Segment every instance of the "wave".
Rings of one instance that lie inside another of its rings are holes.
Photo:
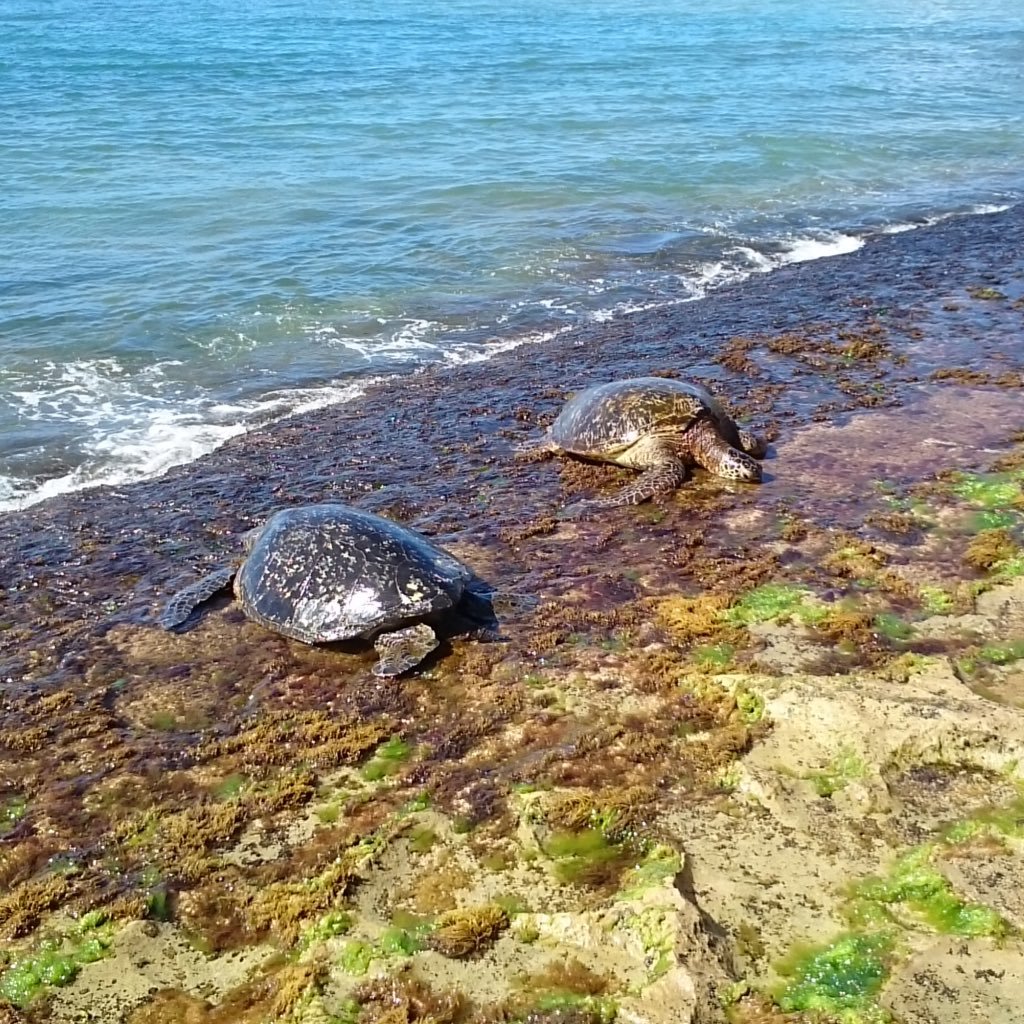
[[[186,401],[158,400],[151,390],[141,390],[137,382],[127,381],[125,371],[116,360],[80,361],[58,369],[50,363],[52,386],[14,392],[21,420],[42,422],[55,416],[72,419],[81,435],[79,464],[43,479],[0,474],[0,511],[20,510],[57,495],[104,485],[121,485],[161,475],[176,466],[194,461],[232,438],[270,421],[354,399],[379,378],[365,377],[358,382],[337,381],[310,388],[284,389],[267,393],[252,401],[227,403],[195,398]],[[153,379],[168,363],[149,367],[142,376]]]

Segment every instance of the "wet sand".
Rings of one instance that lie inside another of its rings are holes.
[[[943,657],[958,670],[966,695],[1013,716],[1024,701],[1012,664],[962,668],[988,644],[1013,641],[1021,625],[997,614],[969,624],[979,590],[1005,584],[966,556],[984,524],[951,473],[1014,465],[1024,418],[1024,208],[874,239],[861,252],[786,268],[681,307],[635,314],[458,370],[428,370],[345,405],[271,425],[150,483],[69,495],[0,519],[0,678],[5,679],[0,760],[10,823],[0,839],[0,932],[26,944],[51,913],[103,908],[119,920],[171,918],[212,950],[289,948],[311,921],[358,895],[361,867],[332,868],[338,853],[385,829],[398,809],[423,794],[456,835],[470,834],[477,852],[503,848],[522,829],[516,794],[529,785],[595,794],[628,788],[639,807],[636,832],[656,834],[668,817],[720,806],[723,777],[764,749],[765,729],[741,713],[742,693],[707,680],[737,672],[757,679],[886,672],[909,657]],[[366,647],[307,648],[260,630],[225,600],[187,635],[165,635],[153,623],[163,598],[236,550],[233,538],[278,507],[320,500],[343,500],[416,526],[473,563],[486,578],[539,596],[540,611],[507,620],[505,644],[446,643],[422,672],[384,684],[371,678]],[[762,486],[733,485],[701,473],[669,498],[577,523],[557,520],[563,504],[622,485],[629,472],[565,460],[515,461],[512,447],[541,433],[568,393],[597,381],[650,374],[677,375],[707,383],[738,415],[773,439]],[[828,611],[805,623],[728,613],[764,585],[805,589]],[[350,776],[394,735],[410,747],[369,800]],[[566,912],[591,912],[620,882],[624,860],[559,897]],[[901,617],[915,636],[885,636],[878,616]],[[286,886],[316,878],[323,898],[299,900]],[[1010,545],[1019,541],[1019,507],[1002,505]],[[772,917],[780,953],[800,930]],[[728,956],[717,965],[718,985],[743,973]],[[940,628],[928,627],[935,591],[945,596]],[[309,824],[311,809],[328,805],[336,819]]]

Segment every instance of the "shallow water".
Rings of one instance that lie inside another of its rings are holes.
[[[435,362],[460,363],[621,310],[693,299],[720,282],[859,245],[864,233],[902,228],[980,204],[1001,205],[1021,195],[1024,154],[1018,69],[1024,57],[1024,18],[1013,0],[980,8],[957,0],[922,10],[916,3],[730,2],[710,8],[693,2],[567,5],[537,0],[509,8],[489,0],[462,0],[434,9],[404,0],[384,0],[368,12],[293,0],[264,0],[239,8],[197,0],[169,7],[149,0],[115,12],[95,0],[0,1],[0,64],[9,128],[0,134],[4,235],[0,245],[0,509],[93,483],[150,477],[276,415],[350,398],[366,380]]]

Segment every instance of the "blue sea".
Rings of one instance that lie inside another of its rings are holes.
[[[0,508],[16,508],[65,490],[156,475],[274,417],[350,398],[371,379],[402,379],[424,365],[479,360],[627,310],[688,301],[745,276],[859,247],[872,232],[906,230],[961,212],[1000,209],[1024,197],[1024,7],[1019,0],[631,0],[246,0],[125,0],[0,0]]]

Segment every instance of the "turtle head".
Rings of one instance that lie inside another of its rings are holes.
[[[736,449],[730,448],[727,452],[723,453],[713,472],[724,478],[748,482],[762,482],[762,467],[756,460],[749,455]]]
[[[246,555],[250,554],[263,529],[263,525],[249,530],[242,534],[240,540],[242,549]]]

